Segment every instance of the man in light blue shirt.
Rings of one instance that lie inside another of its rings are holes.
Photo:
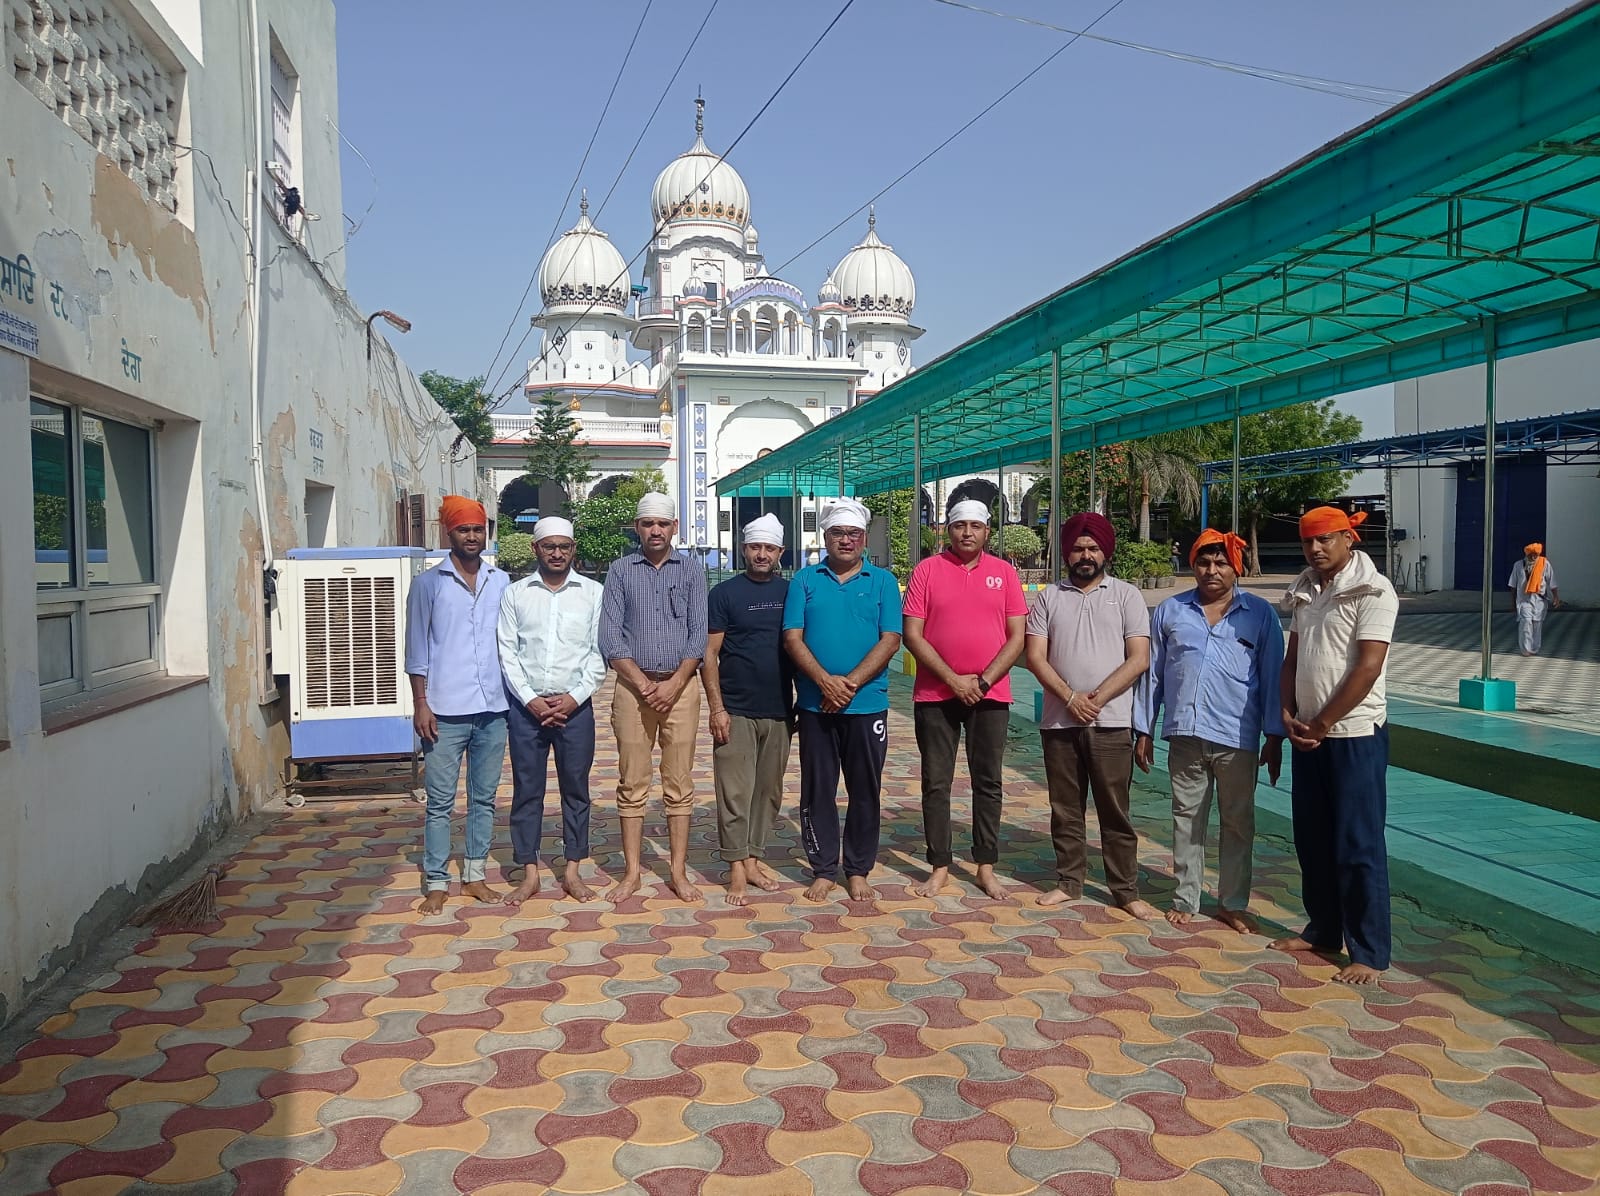
[[[1258,932],[1248,910],[1251,889],[1255,789],[1258,767],[1265,764],[1274,786],[1279,775],[1284,735],[1279,688],[1285,644],[1278,614],[1268,602],[1237,587],[1244,543],[1240,537],[1206,528],[1189,553],[1197,587],[1161,602],[1152,616],[1150,666],[1136,686],[1134,707],[1135,761],[1147,773],[1153,764],[1152,732],[1163,709],[1162,733],[1167,742],[1174,831],[1173,859],[1177,886],[1167,920],[1181,926],[1199,915],[1204,870],[1206,828],[1213,792],[1217,800],[1220,826],[1218,919],[1241,934]]]
[[[479,901],[495,901],[499,895],[486,884],[486,864],[493,833],[495,797],[505,756],[508,702],[502,678],[496,632],[501,598],[508,580],[503,572],[481,560],[488,534],[483,504],[460,496],[447,496],[440,505],[440,527],[451,548],[448,557],[413,580],[407,602],[405,665],[412,689],[415,730],[422,743],[427,801],[424,831],[423,871],[426,894],[418,910],[427,915],[441,913],[449,884],[450,828],[463,755],[467,761],[468,798],[461,892]]]
[[[595,749],[595,726],[592,699],[604,676],[605,666],[598,647],[602,585],[571,570],[576,549],[573,525],[566,519],[549,515],[536,522],[532,535],[538,571],[508,586],[502,599],[498,627],[500,659],[510,697],[509,737],[513,782],[510,828],[515,863],[526,870],[523,879],[505,898],[507,904],[520,904],[540,891],[538,860],[549,757],[553,748],[562,809],[563,889],[578,901],[589,902],[595,895],[580,877],[580,863],[588,858],[591,802],[589,782]]]

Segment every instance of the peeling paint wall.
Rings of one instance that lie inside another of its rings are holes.
[[[334,487],[338,544],[391,543],[395,500],[401,493],[481,492],[473,460],[449,460],[455,430],[380,335],[369,362],[364,318],[344,293],[332,0],[261,0],[259,42],[263,70],[271,32],[299,76],[300,167],[307,203],[324,218],[294,234],[272,213],[262,223],[260,457],[265,503],[258,501],[252,419],[249,218],[254,205],[241,182],[252,168],[250,42],[243,5],[198,5],[192,0],[100,0],[161,43],[151,51],[181,67],[183,135],[194,148],[177,178],[175,211],[147,199],[133,178],[8,75],[0,72],[0,258],[29,261],[31,293],[0,283],[0,744],[0,980],[0,1022],[226,827],[280,794],[288,731],[266,662],[263,555],[279,556],[305,539],[307,484]],[[55,709],[40,697],[29,413],[29,394],[152,428],[156,466],[155,519],[162,649],[170,672],[203,680],[79,726],[45,734]],[[36,343],[6,344],[4,329],[36,328]]]

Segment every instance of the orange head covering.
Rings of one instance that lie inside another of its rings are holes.
[[[439,513],[440,531],[446,535],[455,528],[464,525],[479,525],[487,528],[486,512],[482,503],[466,497],[457,495],[450,495],[442,498]]]
[[[1524,550],[1525,555],[1543,555],[1543,546],[1542,542],[1533,542],[1525,545]]]
[[[1524,553],[1537,556],[1532,567],[1528,569],[1524,587],[1524,593],[1536,595],[1541,593],[1547,561],[1543,554],[1543,544],[1539,542],[1533,542],[1525,546]]]
[[[1357,542],[1361,539],[1356,530],[1367,518],[1367,512],[1349,513],[1333,506],[1321,506],[1304,513],[1299,520],[1299,535],[1302,540],[1316,537],[1335,531],[1348,531]]]
[[[1243,551],[1246,543],[1243,538],[1233,533],[1224,533],[1211,528],[1205,528],[1191,547],[1188,560],[1192,568],[1201,550],[1213,545],[1221,545],[1228,561],[1236,574],[1243,574]]]

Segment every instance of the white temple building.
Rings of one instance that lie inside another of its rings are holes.
[[[552,391],[569,404],[595,462],[591,493],[646,465],[660,467],[679,506],[681,543],[698,549],[731,548],[733,527],[755,516],[760,499],[716,499],[715,480],[894,383],[913,369],[912,344],[924,331],[910,322],[916,299],[913,272],[878,234],[875,213],[869,214],[864,237],[830,272],[814,296],[766,271],[747,185],[704,141],[704,102],[697,100],[695,141],[656,178],[650,197],[652,240],[635,286],[623,253],[591,219],[585,197],[577,224],[550,247],[538,272],[543,343],[526,371],[525,392],[530,405]],[[497,415],[497,444],[481,457],[494,465],[498,490],[520,477],[529,415]],[[803,549],[816,548],[815,508],[825,496],[800,495]],[[765,505],[793,528],[796,520],[793,496],[769,495]]]

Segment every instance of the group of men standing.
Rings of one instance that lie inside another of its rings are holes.
[[[1094,512],[1072,516],[1061,530],[1066,579],[1043,590],[1030,610],[1014,567],[987,552],[991,516],[981,502],[957,502],[947,516],[947,547],[912,570],[903,604],[895,575],[865,559],[868,510],[851,498],[828,505],[819,521],[826,555],[787,580],[777,573],[785,534],[769,514],[743,527],[744,572],[708,591],[703,569],[672,550],[678,526],[670,497],[648,493],[636,508],[639,549],[611,565],[604,586],[573,571],[573,525],[547,516],[533,530],[537,572],[515,583],[481,560],[487,529],[482,505],[453,496],[440,509],[451,555],[412,586],[406,657],[426,761],[423,912],[439,912],[448,886],[449,825],[464,755],[468,793],[462,893],[497,900],[485,873],[502,752],[511,745],[513,862],[526,873],[504,900],[518,903],[539,892],[539,854],[548,758],[553,750],[562,808],[563,888],[582,902],[595,896],[581,874],[589,853],[589,776],[596,745],[592,700],[608,665],[616,674],[610,717],[618,755],[624,873],[605,895],[617,901],[636,893],[642,881],[643,818],[659,755],[672,891],[685,902],[701,898],[686,869],[694,754],[704,692],[713,750],[718,835],[733,905],[782,883],[763,858],[780,808],[792,734],[799,736],[801,838],[813,879],[804,896],[824,902],[841,880],[853,900],[870,899],[879,843],[881,779],[887,750],[888,666],[903,642],[917,663],[913,693],[929,876],[912,891],[930,897],[946,887],[954,858],[950,797],[962,736],[972,788],[972,852],[977,888],[996,900],[1009,897],[995,873],[1002,833],[1002,775],[1014,665],[1023,657],[1045,691],[1041,732],[1057,878],[1037,902],[1045,908],[1082,899],[1087,866],[1087,803],[1094,801],[1110,898],[1134,917],[1162,916],[1138,892],[1137,837],[1128,808],[1133,767],[1152,768],[1157,723],[1167,744],[1177,886],[1166,919],[1179,926],[1201,915],[1206,825],[1214,796],[1221,825],[1218,919],[1239,932],[1256,931],[1249,907],[1256,775],[1262,766],[1276,785],[1285,737],[1293,747],[1293,816],[1310,920],[1302,933],[1273,944],[1283,949],[1349,953],[1339,980],[1368,983],[1389,963],[1384,804],[1384,665],[1397,607],[1393,589],[1355,544],[1360,517],[1321,507],[1300,520],[1308,566],[1285,595],[1293,618],[1287,645],[1272,605],[1240,588],[1243,541],[1208,529],[1188,554],[1196,585],[1149,612],[1139,590],[1107,572],[1117,545],[1111,522]],[[836,793],[842,776],[847,800],[842,826]]]

